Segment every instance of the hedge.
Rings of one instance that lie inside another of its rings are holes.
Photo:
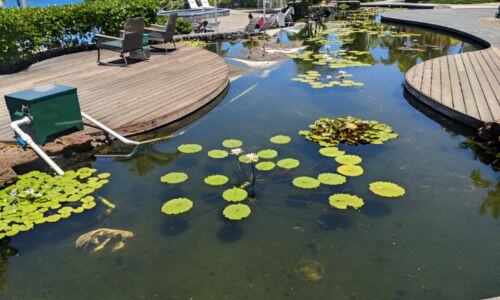
[[[28,8],[24,9],[13,8],[5,9],[0,9],[0,73],[10,73],[26,67],[35,61],[63,53],[85,49],[92,48],[95,42],[94,37],[95,33],[101,33],[117,36],[123,27],[127,18],[142,16],[147,24],[155,23],[159,6],[157,0],[101,0],[99,1],[89,1],[73,5]],[[178,19],[178,28],[184,33],[191,30],[190,26],[185,19]]]

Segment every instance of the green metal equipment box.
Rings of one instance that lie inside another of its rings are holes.
[[[83,130],[83,125],[79,103],[77,95],[77,89],[73,87],[53,84],[37,87],[14,93],[5,95],[6,103],[12,122],[29,115],[32,119],[32,123],[23,128],[33,139],[38,144],[45,144],[47,138],[62,133],[67,133],[79,130]]]

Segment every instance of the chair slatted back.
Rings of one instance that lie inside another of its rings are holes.
[[[144,29],[145,25],[144,20],[141,16],[137,18],[127,19],[125,27],[123,38],[123,51],[126,52],[132,50],[138,49],[142,47]]]

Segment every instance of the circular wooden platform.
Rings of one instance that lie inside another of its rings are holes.
[[[204,106],[226,89],[229,83],[229,72],[226,62],[215,53],[196,47],[178,47],[177,50],[165,54],[152,54],[150,60],[133,63],[126,67],[96,65],[97,51],[84,52],[58,57],[35,64],[26,71],[0,77],[0,141],[13,141],[13,134],[9,127],[10,119],[2,95],[38,86],[55,83],[77,87],[81,110],[122,134],[134,134],[160,127],[185,116]],[[107,61],[119,58],[117,53],[103,51],[102,59]]]

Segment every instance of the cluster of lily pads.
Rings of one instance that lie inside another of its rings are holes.
[[[96,206],[95,198],[91,194],[108,183],[109,173],[104,173],[93,176],[98,170],[86,167],[75,171],[68,171],[62,176],[54,176],[38,171],[33,171],[19,176],[16,182],[0,191],[0,238],[11,237],[23,231],[32,230],[36,224],[51,223],[70,217],[73,213],[81,213]]]
[[[381,144],[391,139],[397,138],[398,136],[389,125],[373,120],[370,121],[348,116],[333,119],[327,118],[321,118],[315,121],[314,124],[309,125],[310,130],[303,130],[299,131],[299,134],[304,135],[307,140],[314,142],[326,147],[339,145],[341,143],[346,143],[350,145],[357,145],[358,143],[367,144]]]
[[[334,159],[339,165],[336,169],[337,173],[321,173],[316,178],[308,176],[303,176],[297,177],[292,180],[292,184],[297,187],[304,189],[313,189],[318,188],[321,184],[329,186],[343,185],[347,181],[346,177],[354,177],[361,176],[364,172],[363,168],[359,165],[362,161],[361,157],[357,155],[346,154],[346,152],[341,150],[337,147],[325,147],[318,150],[321,155]],[[355,195],[343,193],[337,193],[329,196],[329,204],[333,207],[339,209],[344,210],[350,207],[357,209],[364,205],[363,199]],[[369,188],[374,194],[385,197],[399,197],[405,195],[405,189],[394,183],[380,181],[370,183]]]
[[[236,182],[222,192],[222,198],[229,203],[221,213],[229,220],[240,220],[249,216],[251,212],[250,205],[241,202],[251,199],[255,196],[253,191],[257,175],[256,170],[260,172],[269,172],[277,167],[288,170],[296,168],[300,165],[299,160],[292,158],[284,158],[275,162],[271,160],[278,157],[278,151],[274,149],[264,149],[255,153],[244,154],[242,149],[243,141],[236,139],[227,139],[222,142],[222,146],[228,149],[212,149],[206,152],[208,157],[214,159],[226,159],[230,156],[235,157],[238,171],[238,177]],[[168,215],[175,215],[184,213],[190,210],[193,206],[193,201],[187,198],[177,198],[167,201],[162,207],[162,212]],[[168,184],[178,184],[186,181],[189,177],[186,173],[180,172],[170,172],[160,178],[161,182]],[[211,186],[223,186],[229,183],[229,179],[226,175],[220,174],[213,174],[204,178],[204,183]],[[203,146],[196,144],[183,144],[178,147],[178,151],[182,153],[189,154],[197,153],[203,150]],[[284,135],[277,135],[270,138],[270,142],[277,145],[282,145],[291,142],[291,137]],[[245,178],[241,178],[247,173],[242,172],[242,165],[248,164],[251,168],[251,173]]]
[[[352,77],[353,76],[342,71],[338,73],[340,74],[332,79],[332,75],[322,76],[318,71],[307,71],[307,74],[298,74],[296,78],[292,78],[292,81],[296,81],[309,84],[313,88],[323,88],[337,86],[345,87],[352,86],[364,86],[363,83],[350,80],[344,78]]]

